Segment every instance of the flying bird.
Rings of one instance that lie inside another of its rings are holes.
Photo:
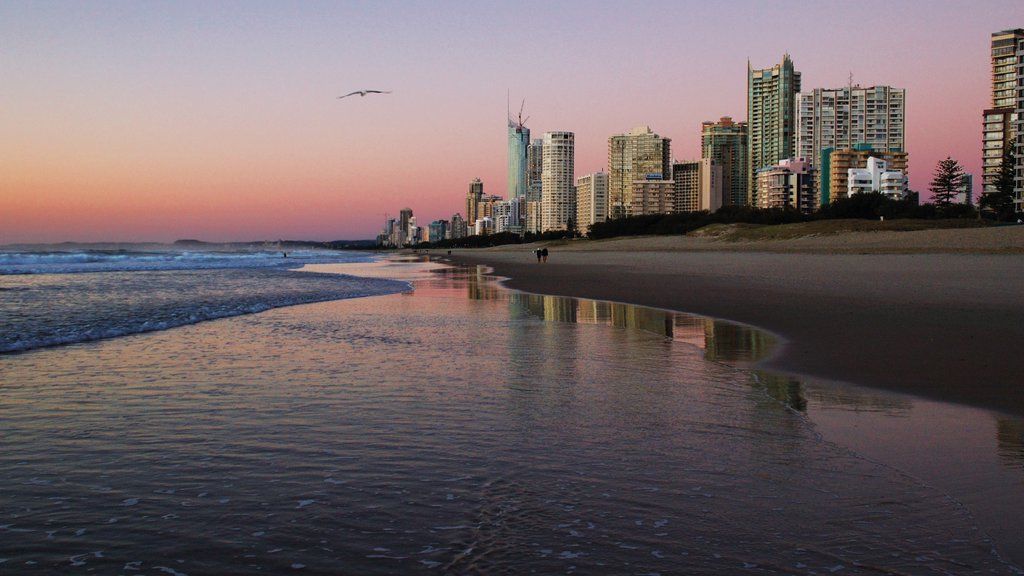
[[[390,94],[392,91],[372,90],[358,90],[337,98],[340,99],[355,95],[360,95],[358,96],[364,97],[368,94]]]

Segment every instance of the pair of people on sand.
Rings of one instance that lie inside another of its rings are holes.
[[[548,251],[547,247],[542,249],[535,249],[535,252],[538,262],[546,262],[548,255]]]

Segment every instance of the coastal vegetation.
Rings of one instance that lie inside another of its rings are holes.
[[[592,224],[585,235],[564,230],[522,235],[506,232],[490,235],[473,236],[417,245],[416,248],[472,248],[568,239],[582,237],[597,239],[636,236],[693,234],[703,236],[728,235],[729,239],[777,239],[855,231],[903,231],[939,228],[965,228],[991,225],[996,214],[989,210],[984,219],[972,205],[952,203],[942,206],[935,204],[919,204],[915,195],[903,200],[896,200],[879,193],[865,193],[834,201],[812,214],[805,214],[793,209],[761,209],[748,206],[725,206],[715,212],[701,211],[628,217]]]

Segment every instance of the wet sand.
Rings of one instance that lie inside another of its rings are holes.
[[[1024,340],[1024,230],[1024,226],[995,229],[853,233],[778,241],[732,242],[681,236],[547,244],[551,254],[547,263],[539,264],[531,251],[542,244],[477,250],[453,250],[450,258],[456,262],[488,265],[512,288],[528,292],[615,301],[700,314],[749,324],[771,331],[783,339],[779,352],[761,364],[766,369],[886,389],[1024,415],[1024,366],[1019,359]]]

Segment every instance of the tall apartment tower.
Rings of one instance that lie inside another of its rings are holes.
[[[545,132],[543,141],[542,176],[541,220],[542,231],[567,229],[567,222],[575,217],[574,158],[574,132]]]
[[[507,196],[508,200],[516,200],[526,197],[528,188],[527,150],[530,143],[530,130],[524,125],[521,117],[515,120],[508,118],[508,179]]]
[[[1024,38],[1018,37],[1016,55],[1016,97],[1017,101],[1016,108],[1016,151],[1014,176],[1015,174],[1014,206],[1017,213],[1024,212]]]
[[[671,176],[671,140],[653,133],[648,126],[635,128],[628,134],[615,135],[608,139],[608,169],[609,179],[608,200],[609,204],[607,213],[610,219],[620,218],[633,215],[632,200],[635,181],[652,180],[669,180]]]
[[[796,153],[798,157],[806,158],[818,171],[818,196],[823,205],[834,199],[824,185],[828,182],[829,172],[828,151],[833,150],[847,150],[859,145],[866,145],[876,151],[891,152],[902,152],[905,148],[905,90],[886,86],[862,87],[858,85],[834,89],[818,89],[797,95],[797,111],[798,141]]]
[[[796,70],[787,52],[780,63],[766,69],[752,69],[748,60],[748,157],[749,161],[748,182],[748,202],[755,203],[755,192],[757,188],[756,174],[759,169],[777,165],[781,160],[792,158],[796,155],[796,96],[801,92],[801,74]]]
[[[1016,155],[1016,162],[1015,211],[1021,211],[1021,138],[1022,105],[1020,101],[1022,69],[1020,53],[1024,38],[1024,29],[1012,29],[993,33],[991,39],[992,89],[991,107],[983,112],[982,194],[995,192],[1007,148],[1014,147]]]
[[[539,233],[541,229],[541,213],[543,154],[543,139],[535,139],[527,146],[527,190],[524,228],[525,232]]]
[[[597,172],[580,177],[576,181],[576,229],[583,233],[587,233],[591,225],[597,222],[604,222],[606,218],[608,181],[608,174],[604,172]]]
[[[702,123],[701,155],[703,159],[711,159],[713,163],[722,169],[722,188],[724,192],[724,204],[729,205],[744,205],[748,203],[748,181],[749,177],[748,158],[748,130],[746,122],[733,122],[732,117],[722,117],[718,122],[706,121]]]
[[[482,217],[480,206],[483,195],[483,183],[479,178],[475,178],[469,185],[466,198],[466,220],[470,226],[479,218]]]

